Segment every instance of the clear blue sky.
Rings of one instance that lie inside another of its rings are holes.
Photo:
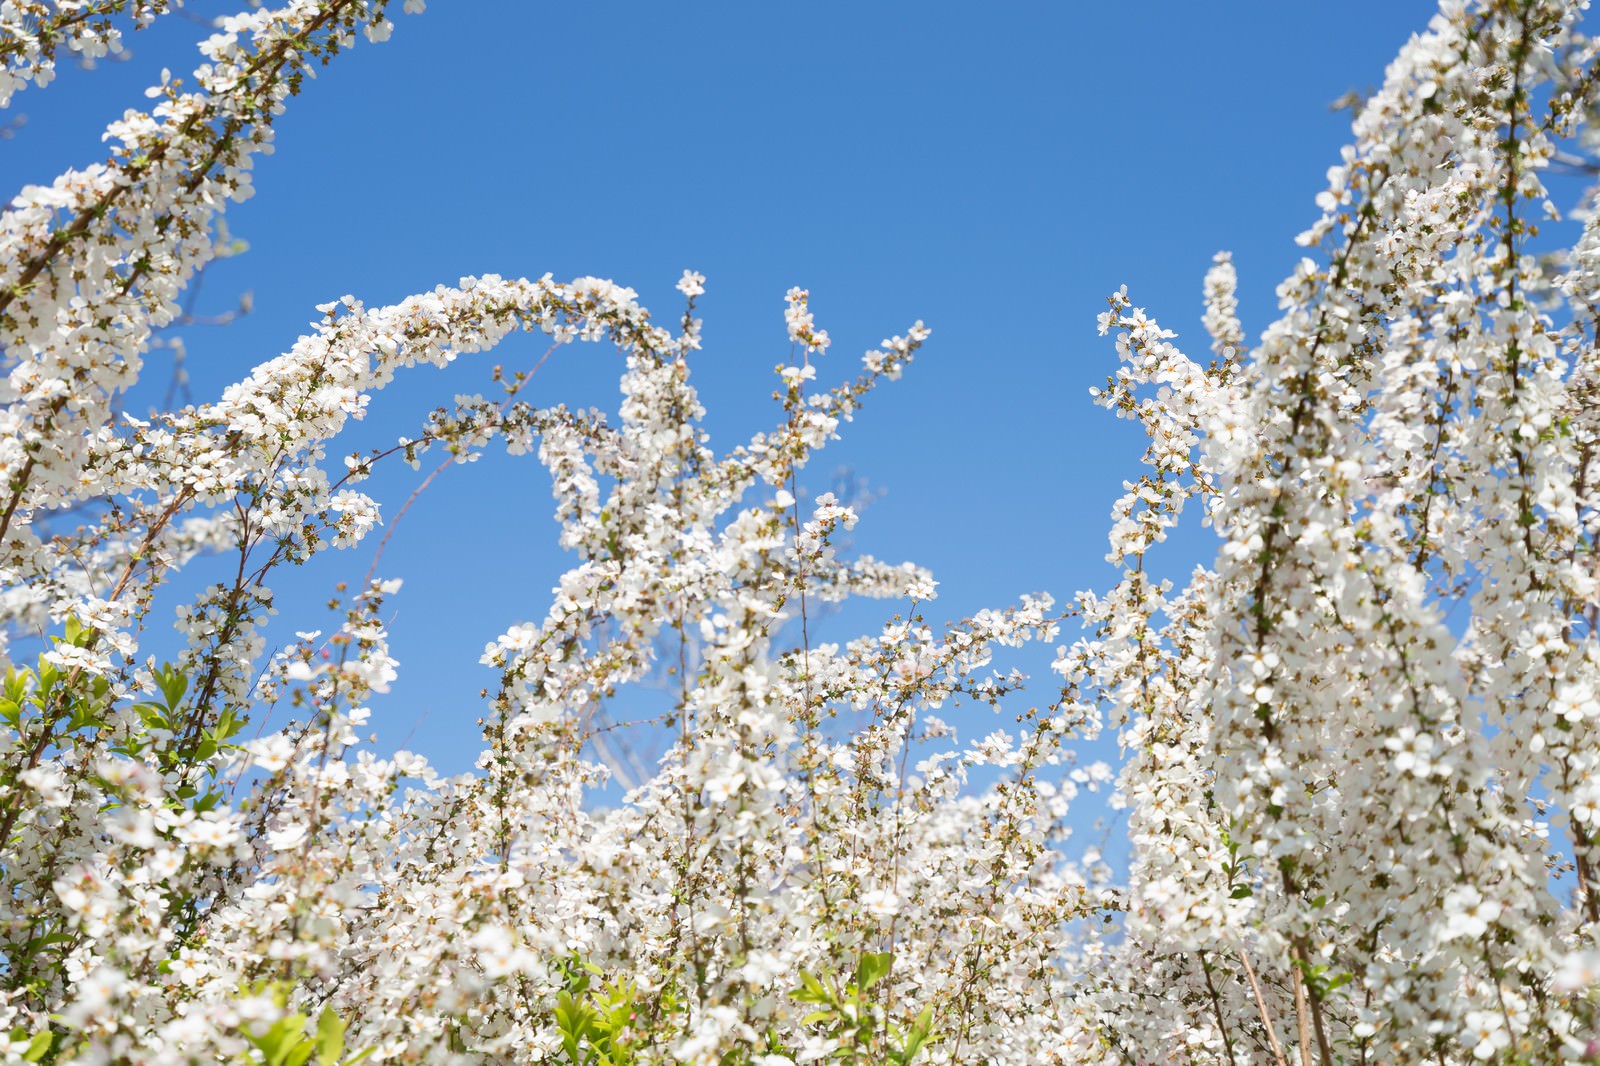
[[[814,492],[843,464],[886,491],[856,529],[859,550],[929,565],[942,583],[934,621],[1008,603],[1021,593],[1107,585],[1106,514],[1141,450],[1129,427],[1092,406],[1086,392],[1115,367],[1113,345],[1094,331],[1106,295],[1123,283],[1198,355],[1207,345],[1199,326],[1201,278],[1215,250],[1235,252],[1245,321],[1253,336],[1273,316],[1273,289],[1300,253],[1291,239],[1316,216],[1312,201],[1348,132],[1348,117],[1328,108],[1345,91],[1376,86],[1389,59],[1433,11],[1422,0],[1358,0],[1342,4],[1148,2],[1134,5],[1064,3],[548,4],[515,0],[435,1],[426,15],[401,18],[389,44],[360,44],[309,84],[278,123],[277,154],[258,161],[255,198],[227,215],[252,251],[209,272],[201,310],[221,310],[252,289],[256,310],[231,328],[187,330],[194,395],[204,400],[291,344],[320,303],[348,292],[377,305],[470,273],[610,277],[637,290],[658,316],[675,317],[682,269],[706,273],[706,348],[694,365],[716,442],[724,447],[774,423],[771,368],[787,355],[781,300],[789,285],[809,286],[818,323],[835,338],[822,375],[852,373],[860,352],[921,317],[935,332],[907,379],[879,393],[811,472]],[[550,585],[569,561],[554,549],[548,477],[536,461],[495,457],[443,476],[399,527],[381,573],[406,579],[392,630],[401,678],[374,718],[384,749],[406,743],[451,771],[466,769],[477,749],[478,689],[495,680],[476,658],[508,624],[544,617]],[[103,158],[99,132],[168,67],[189,68],[201,26],[175,18],[134,39],[130,61],[62,71],[55,85],[17,99],[29,123],[0,148],[0,184],[12,189]],[[530,358],[527,338],[489,359],[465,360],[449,373],[421,371],[380,397],[341,452],[395,440],[456,392],[490,392],[488,365]],[[613,406],[619,361],[607,347],[564,347],[531,390],[533,401]],[[360,581],[376,541],[289,575],[274,635],[332,626],[316,605],[339,578]],[[399,469],[369,483],[393,513],[416,479]],[[1181,573],[1208,551],[1201,535],[1173,544],[1168,568]],[[196,2],[188,10],[209,16],[230,8]]]

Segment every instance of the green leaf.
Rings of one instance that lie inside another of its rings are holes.
[[[133,705],[133,710],[147,729],[157,729],[171,731],[171,727],[163,706],[152,702],[144,702]]]
[[[790,993],[791,997],[800,1002],[827,1003],[833,1003],[833,997],[815,976],[805,971],[801,971],[800,976],[802,987],[794,990]]]
[[[867,991],[889,973],[893,964],[893,954],[888,952],[866,954],[859,960],[855,984],[858,991]]]
[[[1246,884],[1241,884],[1235,886],[1230,893],[1230,898],[1235,899],[1242,899],[1251,897],[1254,894],[1252,888]]]
[[[74,704],[73,711],[67,727],[67,732],[73,732],[84,729],[91,728],[99,729],[104,724],[103,720],[97,715],[94,707],[85,700]]]
[[[282,1018],[261,1035],[249,1038],[262,1053],[265,1066],[301,1066],[311,1051],[311,1045],[305,1042],[305,1029],[307,1018],[300,1014],[290,1014]],[[291,1061],[291,1057],[298,1046],[304,1046],[306,1053],[298,1062]]]
[[[4,687],[5,696],[12,701],[21,704],[26,696],[27,682],[30,672],[26,670],[19,672],[14,665],[7,667],[5,676]]]
[[[154,678],[158,687],[166,701],[167,709],[175,711],[186,693],[188,686],[188,678],[168,663],[155,672]]]
[[[904,1043],[902,1063],[908,1066],[919,1050],[929,1041],[932,1035],[933,1009],[931,1005],[924,1007],[917,1017],[915,1022]]]
[[[344,1052],[346,1025],[330,1007],[326,1007],[319,1017],[316,1035],[316,1047],[318,1066],[337,1066]]]
[[[37,1063],[41,1061],[49,1051],[53,1043],[55,1034],[47,1029],[34,1035],[23,1055],[24,1062]]]
[[[224,709],[212,731],[213,735],[221,742],[225,742],[238,734],[244,727],[246,723],[242,717],[237,716],[232,708]]]
[[[41,658],[39,662],[39,667],[37,672],[38,686],[38,694],[41,699],[47,696],[59,680],[59,673],[54,665]]]

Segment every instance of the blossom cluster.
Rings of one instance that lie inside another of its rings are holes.
[[[801,475],[881,383],[899,378],[930,335],[921,321],[863,355],[858,372],[824,386],[829,339],[800,287],[787,292],[776,427],[722,453],[712,449],[690,372],[707,278],[685,270],[679,327],[659,327],[628,288],[603,279],[473,277],[376,309],[348,296],[321,305],[314,329],[214,399],[135,419],[121,405],[184,287],[215,253],[223,206],[251,194],[250,163],[311,67],[392,32],[384,0],[296,0],[220,20],[189,83],[168,75],[108,130],[110,161],[21,191],[0,216],[0,660],[0,1060],[18,1063],[691,1063],[762,1066],[814,1063],[1542,1063],[1600,1062],[1600,192],[1587,193],[1571,250],[1550,250],[1549,167],[1593,147],[1600,53],[1567,0],[1447,0],[1361,110],[1270,328],[1247,343],[1232,260],[1222,253],[1204,280],[1204,363],[1119,290],[1100,321],[1122,361],[1095,400],[1148,435],[1143,472],[1113,507],[1108,558],[1119,580],[1061,610],[1044,594],[937,627],[923,615],[938,583],[918,566],[844,554],[849,503],[804,491]],[[373,697],[402,682],[383,612],[402,582],[373,577],[337,591],[335,632],[268,636],[276,568],[368,542],[387,512],[358,487],[383,463],[466,462],[495,445],[549,469],[562,546],[575,556],[544,613],[486,641],[481,753],[472,772],[444,777],[416,753],[379,756],[364,739]],[[532,402],[536,366],[490,373],[499,397],[457,396],[392,448],[350,453],[337,440],[395,377],[486,352],[520,331],[617,351],[622,399],[613,413]],[[0,99],[49,79],[60,46],[93,58],[168,10],[162,1],[1,2]],[[614,707],[625,700],[669,739],[659,761],[605,802]],[[181,648],[161,663],[147,634],[176,575],[206,555],[226,556],[229,576],[176,609]],[[1179,587],[1144,566],[1186,510],[1218,536],[1217,556]],[[1126,808],[1131,858],[1121,872],[1072,839],[1087,792]],[[849,642],[812,641],[815,612],[848,596],[900,601],[881,627]],[[1011,648],[1057,642],[1051,697],[1019,713]],[[1122,744],[1120,770],[1079,754],[1108,735]],[[51,633],[48,650],[25,657],[27,634]]]

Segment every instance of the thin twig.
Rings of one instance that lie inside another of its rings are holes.
[[[1238,954],[1251,989],[1277,1066],[1288,1066],[1286,1054],[1273,1025],[1259,982],[1245,950],[1241,947]]]

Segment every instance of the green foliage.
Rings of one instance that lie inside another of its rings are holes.
[[[1319,1001],[1326,999],[1330,994],[1353,980],[1354,974],[1347,972],[1333,972],[1331,966],[1324,964],[1313,964],[1303,958],[1296,958],[1293,963],[1300,971],[1310,994]]]
[[[868,993],[890,973],[894,962],[892,952],[862,954],[852,980],[841,989],[804,971],[800,974],[801,986],[789,994],[798,1002],[815,1004],[818,1008],[804,1019],[806,1024],[823,1026],[824,1032],[838,1043],[835,1059],[855,1066],[859,1063],[886,1063],[892,1066],[910,1066],[920,1050],[934,1041],[932,1007],[925,1007],[905,1029],[886,1019],[882,1007],[870,1000]]]
[[[256,1032],[246,1025],[240,1032],[259,1057],[252,1055],[248,1062],[262,1066],[341,1066],[352,1066],[368,1057],[376,1048],[369,1048],[347,1056],[345,1023],[331,1007],[325,1007],[314,1024],[306,1014],[286,1013],[264,1031]],[[289,986],[282,982],[259,989],[259,994],[267,994],[281,1007],[287,1006]]]
[[[872,1001],[873,990],[881,985],[893,967],[892,953],[862,954],[852,978],[840,988],[804,971],[799,975],[800,987],[789,993],[795,1001],[817,1007],[802,1020],[806,1026],[817,1026],[837,1044],[833,1060],[855,1066],[912,1066],[921,1050],[934,1042],[932,1007],[926,1007],[905,1028],[886,1019],[883,1007]],[[554,1009],[554,1020],[562,1041],[560,1062],[565,1066],[632,1066],[644,1062],[650,1039],[638,1024],[642,1008],[639,989],[632,980],[608,979],[601,968],[574,954],[555,964],[564,982]],[[767,1053],[794,1055],[775,1031],[768,1034]],[[676,1001],[668,994],[649,1013],[675,1015]],[[723,1059],[727,1066],[739,1066],[750,1061],[748,1052],[740,1051]]]
[[[12,1046],[26,1041],[27,1045],[21,1054],[22,1061],[29,1063],[42,1063],[52,1050],[55,1044],[55,1035],[49,1028],[29,1036],[25,1027],[19,1027],[12,1030],[9,1035]]]
[[[108,679],[75,669],[64,670],[41,654],[34,668],[8,666],[0,685],[0,720],[18,735],[20,746],[34,754],[22,767],[35,764],[54,750],[63,750],[83,740],[109,733],[109,751],[134,760],[152,756],[159,770],[182,781],[167,801],[174,806],[186,806],[200,813],[216,807],[222,794],[199,787],[211,762],[219,754],[236,746],[230,743],[247,725],[244,715],[226,706],[207,722],[207,709],[185,704],[191,679],[171,664],[161,665],[152,675],[159,698],[132,703],[131,714],[115,715]],[[100,634],[69,616],[61,634],[49,637],[54,648],[91,648]]]
[[[169,663],[153,674],[162,702],[146,701],[136,704],[133,709],[151,736],[177,738],[178,742],[155,745],[155,753],[164,773],[209,762],[219,753],[232,747],[229,742],[245,727],[246,719],[230,707],[224,707],[209,726],[195,717],[203,709],[195,708],[183,709],[183,701],[189,686],[189,679]],[[128,754],[137,754],[149,740],[148,736],[134,741]],[[215,804],[217,797],[206,796],[203,803],[194,804],[197,810],[204,810]],[[183,800],[192,799],[195,793],[178,796]]]
[[[595,987],[592,978],[604,978],[604,971],[575,954],[557,966],[565,978],[563,990],[558,994],[555,1019],[562,1041],[563,1062],[571,1066],[632,1066],[637,1060],[638,1048],[631,1027],[635,1012],[637,988],[631,981],[607,981]]]
[[[103,677],[86,677],[74,671],[63,674],[57,666],[41,655],[35,670],[8,666],[0,692],[0,717],[17,732],[32,736],[38,734],[64,738],[85,730],[93,731],[103,727],[109,703],[109,682]],[[49,637],[53,646],[87,648],[98,635],[94,630],[82,627],[75,618],[68,617],[63,635]]]

